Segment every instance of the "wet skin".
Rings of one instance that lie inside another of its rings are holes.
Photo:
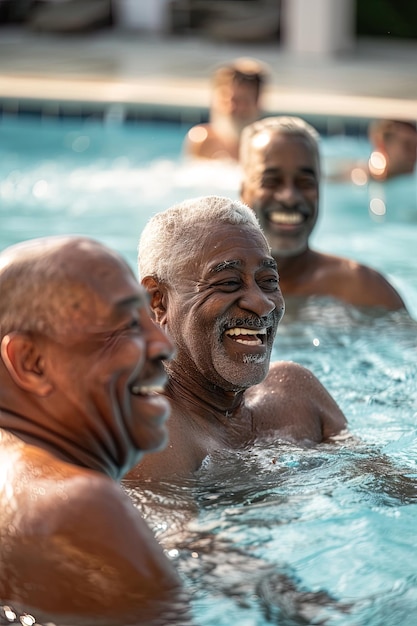
[[[182,377],[184,372],[192,373],[196,385],[210,394],[213,385],[226,393],[240,391],[264,379],[268,371],[270,355],[277,327],[284,311],[284,304],[278,281],[278,275],[275,262],[270,255],[264,240],[257,231],[247,226],[220,225],[211,231],[205,241],[202,251],[187,268],[173,289],[167,288],[168,307],[166,313],[157,319],[169,333],[176,346],[176,357],[166,366],[171,378]]]
[[[185,143],[185,152],[190,156],[208,159],[227,159],[238,160],[240,135],[244,127],[258,119],[260,115],[259,100],[257,90],[252,85],[238,82],[232,84],[219,86],[214,91],[210,111],[210,123],[197,125],[188,132]]]
[[[1,341],[0,382],[0,519],[1,545],[0,600],[11,604],[19,611],[31,611],[38,620],[75,624],[100,623],[123,624],[132,619],[139,624],[147,624],[173,603],[180,584],[178,577],[138,512],[113,478],[118,479],[148,451],[158,449],[166,443],[169,403],[159,392],[167,377],[161,362],[172,355],[172,343],[150,318],[147,297],[128,266],[120,257],[99,244],[83,239],[71,239],[66,242],[46,244],[38,250],[12,249],[8,263],[13,264],[13,258],[27,264],[27,272],[38,254],[46,258],[50,267],[56,267],[59,280],[52,290],[56,303],[46,297],[43,306],[52,306],[57,328],[42,333],[11,331]],[[39,272],[38,282],[47,292],[46,277]]]
[[[30,399],[30,408],[24,405],[23,410],[29,413],[39,412],[39,431],[45,426],[45,432],[38,437],[40,442],[50,446],[46,432],[52,432],[63,439],[59,449],[65,458],[65,440],[73,449],[82,437],[84,454],[92,454],[90,459],[80,461],[104,472],[117,479],[147,451],[158,448],[166,443],[167,433],[165,423],[169,413],[169,405],[152,389],[161,390],[166,378],[161,359],[170,357],[173,348],[168,339],[155,325],[149,317],[147,296],[130,269],[122,260],[96,249],[85,251],[90,265],[86,273],[81,253],[68,246],[59,255],[59,262],[70,268],[67,273],[68,289],[65,304],[67,312],[65,324],[60,322],[53,333],[32,333],[30,337],[42,355],[44,366],[42,389],[29,389],[35,392],[35,397]],[[13,368],[14,345],[20,338],[10,333],[2,342],[2,357],[16,383],[20,383]],[[18,407],[26,398],[22,395],[14,403]],[[32,433],[30,443],[37,443],[36,436]],[[71,459],[78,453],[71,449]]]
[[[282,259],[296,255],[307,249],[309,237],[317,221],[319,196],[319,165],[304,138],[296,136],[289,137],[283,134],[266,132],[254,137],[250,167],[247,169],[242,187],[242,200],[254,210],[271,246],[273,255]]]
[[[87,315],[82,326],[54,339],[46,338],[44,347],[47,360],[51,367],[51,376],[62,402],[84,414],[85,423],[97,439],[102,441],[118,468],[114,478],[119,478],[133,462],[132,451],[137,455],[160,448],[167,440],[166,420],[169,414],[169,407],[156,392],[163,388],[166,378],[161,358],[168,358],[172,350],[167,336],[158,329],[149,317],[147,296],[128,269],[117,267],[108,269],[105,284],[90,285],[93,300],[90,304],[91,317]]]
[[[206,456],[218,449],[237,448],[248,444],[258,436],[267,433],[303,441],[319,442],[336,434],[345,427],[346,421],[338,406],[310,372],[293,363],[274,363],[270,368],[270,356],[276,329],[284,311],[284,303],[277,279],[276,267],[262,234],[253,227],[219,224],[206,237],[197,257],[190,255],[190,262],[172,286],[161,283],[152,277],[144,277],[143,282],[151,296],[151,305],[156,321],[169,332],[176,346],[176,355],[167,365],[169,380],[166,392],[171,401],[170,440],[166,449],[145,459],[127,476],[127,480],[170,480],[174,475],[189,476],[199,467]]]

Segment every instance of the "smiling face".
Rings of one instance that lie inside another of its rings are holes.
[[[284,304],[278,281],[276,265],[270,254],[265,240],[260,232],[250,225],[219,224],[210,230],[198,255],[184,268],[175,285],[168,287],[168,304],[164,322],[177,348],[176,358],[168,365],[170,370],[185,372],[186,376],[198,379],[203,385],[207,382],[225,390],[238,390],[245,389],[263,380],[268,371],[271,351],[277,327],[284,310]]]
[[[167,440],[166,421],[170,408],[166,399],[155,391],[161,390],[166,378],[162,360],[171,357],[173,344],[150,318],[146,293],[138,283],[129,267],[118,257],[99,248],[90,255],[74,249],[67,259],[60,259],[64,263],[71,264],[71,275],[77,277],[74,281],[70,278],[66,291],[71,294],[66,298],[64,315],[68,327],[63,331],[63,325],[57,322],[55,337],[45,337],[44,354],[54,392],[50,396],[54,406],[59,406],[64,417],[62,427],[68,423],[68,438],[77,430],[83,434],[85,446],[112,466],[114,472],[123,474],[139,460],[142,452],[160,448]]]
[[[278,132],[265,131],[254,136],[251,141],[251,155],[244,174],[241,196],[242,201],[249,205],[255,212],[268,240],[275,258],[288,258],[299,254],[308,248],[308,240],[317,220],[319,195],[319,164],[316,156],[304,137],[294,134],[290,135]]]

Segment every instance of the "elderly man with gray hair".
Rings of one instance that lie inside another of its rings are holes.
[[[241,202],[214,196],[186,201],[154,216],[144,229],[139,244],[139,270],[142,282],[149,294],[154,320],[172,337],[176,350],[174,358],[165,364],[169,380],[164,392],[171,402],[170,441],[167,448],[150,456],[128,474],[129,478],[171,479],[173,475],[190,476],[215,450],[242,447],[265,435],[312,445],[331,439],[346,429],[346,421],[335,401],[310,371],[292,362],[269,363],[277,327],[284,313],[284,302],[279,285],[277,268],[266,239],[253,212]]]

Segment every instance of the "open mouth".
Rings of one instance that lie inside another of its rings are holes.
[[[139,396],[147,396],[162,393],[164,389],[162,385],[144,385],[134,384],[129,388],[132,395]]]
[[[234,341],[241,344],[253,346],[260,346],[266,344],[267,332],[266,328],[257,329],[253,329],[237,327],[233,327],[225,331],[226,336],[230,337]]]

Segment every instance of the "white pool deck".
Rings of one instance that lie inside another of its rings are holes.
[[[201,36],[181,35],[155,35],[113,28],[77,35],[38,34],[21,27],[3,26],[0,30],[0,101],[12,107],[23,101],[38,103],[89,103],[100,106],[121,104],[131,107],[183,107],[193,110],[205,110],[209,103],[210,92],[209,77],[214,66],[239,56],[253,56],[267,63],[271,71],[271,81],[264,100],[264,108],[267,113],[283,113],[365,118],[380,117],[417,119],[417,41],[359,39],[350,53],[329,58],[314,56],[296,56],[282,50],[278,41],[269,41],[264,44],[239,44],[214,41]]]

